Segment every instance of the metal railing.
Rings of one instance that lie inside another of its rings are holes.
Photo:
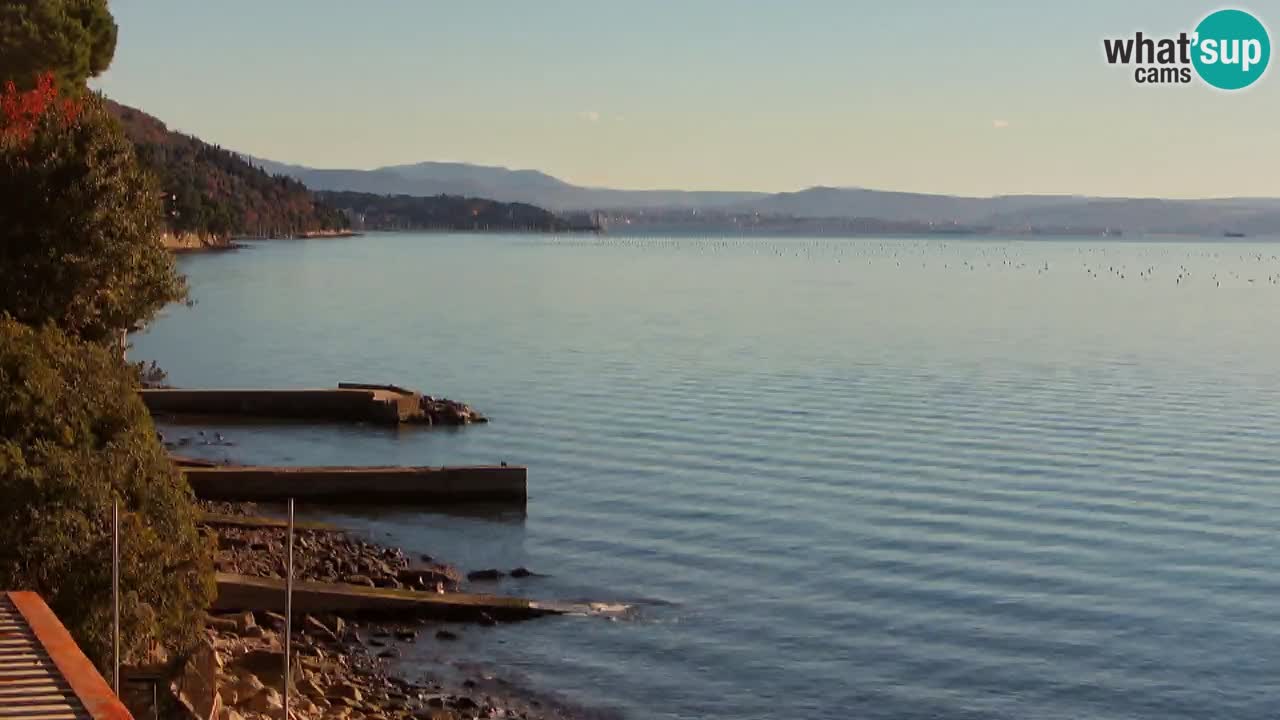
[[[294,569],[295,499],[290,497],[287,502],[287,548],[285,590],[285,614],[284,663],[281,692],[282,704],[282,717],[286,720],[290,719],[292,634],[292,604]],[[120,514],[119,500],[114,500],[112,507],[112,603],[113,625],[112,632],[113,662],[112,685],[114,693],[118,698],[121,675],[120,646],[121,637],[120,618]],[[156,709],[155,688],[153,683],[153,709]],[[9,717],[0,709],[0,720],[5,720]],[[4,626],[0,621],[0,637]],[[0,694],[0,706],[5,698]]]

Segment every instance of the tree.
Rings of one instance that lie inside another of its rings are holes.
[[[37,330],[0,315],[0,504],[0,587],[38,590],[89,656],[106,668],[111,650],[111,556],[110,517],[113,498],[121,502],[122,657],[127,661],[139,661],[154,641],[175,653],[187,650],[198,636],[213,588],[209,543],[196,532],[193,494],[156,439],[155,428],[136,391],[137,373],[105,348],[78,341],[50,325]]]
[[[29,89],[36,84],[38,74],[53,71],[66,91],[77,93],[83,89],[88,78],[97,76],[107,69],[114,55],[118,28],[107,6],[107,0],[0,0],[0,82],[13,81],[20,89]]]
[[[87,341],[105,342],[118,337],[121,330],[138,328],[169,302],[185,297],[186,288],[162,242],[162,199],[153,179],[137,164],[132,147],[96,93],[70,101],[60,97],[51,76],[44,75],[35,89],[22,93],[10,82],[0,97],[0,278],[0,311],[35,327],[50,322]]]

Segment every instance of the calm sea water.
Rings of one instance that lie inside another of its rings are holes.
[[[172,309],[136,342],[132,357],[158,360],[178,386],[329,386],[340,380],[393,382],[473,403],[493,424],[454,431],[327,426],[220,427],[235,446],[199,448],[205,454],[250,462],[328,464],[520,462],[531,467],[528,514],[442,514],[403,509],[338,511],[327,516],[382,539],[474,568],[527,566],[552,577],[503,582],[499,590],[543,598],[630,602],[635,611],[623,619],[559,618],[495,628],[466,628],[459,652],[421,641],[403,660],[408,672],[437,658],[474,660],[580,704],[633,718],[1273,719],[1280,712],[1280,243],[931,239],[623,238],[397,234],[348,239],[261,243],[243,252],[183,258],[197,305]]]

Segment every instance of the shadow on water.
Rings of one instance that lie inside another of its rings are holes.
[[[397,523],[408,523],[421,522],[424,514],[471,520],[479,520],[510,525],[521,525],[528,519],[527,508],[521,505],[490,503],[469,503],[453,505],[431,505],[390,507],[380,504],[344,503],[341,509],[342,515],[370,522]]]
[[[348,429],[352,432],[365,432],[396,436],[410,436],[421,433],[450,434],[476,429],[472,426],[462,425],[436,425],[414,424],[383,425],[366,422],[355,422],[326,418],[306,418],[262,417],[231,414],[223,415],[216,414],[156,413],[153,418],[157,426],[164,425],[179,430],[207,429],[213,426],[229,426],[244,432],[269,429],[322,427]]]

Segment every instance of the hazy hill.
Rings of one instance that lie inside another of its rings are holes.
[[[795,218],[872,219],[889,223],[914,223],[953,225],[1012,232],[1057,231],[1110,231],[1218,235],[1228,231],[1255,234],[1280,233],[1280,198],[1233,198],[1194,200],[1169,200],[1145,198],[1102,198],[1062,195],[1021,195],[974,197],[885,191],[854,188],[814,187],[794,192],[774,193],[659,190],[639,191],[576,186],[538,171],[449,163],[428,162],[363,170],[322,170],[256,160],[273,171],[288,174],[317,189],[416,195],[461,195],[533,204],[559,211],[604,211],[703,210],[747,216],[755,214]]]
[[[670,190],[637,191],[582,187],[573,185],[536,170],[512,170],[507,168],[459,163],[429,162],[383,167],[371,170],[339,169],[319,169],[281,163],[259,158],[249,159],[274,173],[290,175],[316,190],[344,190],[373,193],[430,196],[443,194],[490,198],[506,202],[523,202],[554,210],[727,207],[764,197],[765,193],[743,192],[706,192]]]
[[[455,231],[490,230],[542,231],[546,232],[590,229],[588,219],[581,218],[575,221],[530,204],[500,202],[487,199],[445,195],[426,197],[402,195],[387,195],[347,191],[317,191],[318,195],[326,202],[347,214],[357,228],[376,230],[444,230]]]
[[[134,145],[140,161],[157,175],[166,194],[166,209],[171,230],[224,238],[230,236],[280,237],[343,229],[348,225],[344,215],[315,197],[299,180],[286,176],[273,176],[245,161],[241,156],[190,136],[169,130],[162,121],[137,109],[108,101],[109,109],[121,122]]]

